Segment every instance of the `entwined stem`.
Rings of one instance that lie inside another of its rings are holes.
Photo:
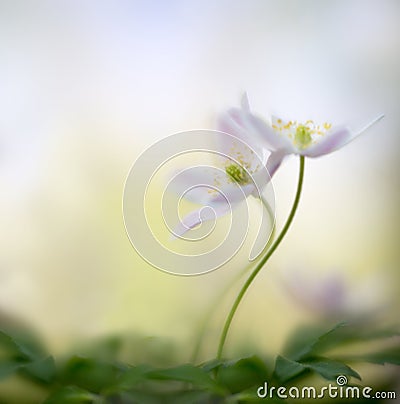
[[[195,341],[193,345],[193,350],[191,358],[191,363],[196,363],[206,331],[206,327],[215,311],[215,309],[236,283],[241,278],[250,270],[253,265],[251,262],[251,265],[247,266],[244,271],[242,271],[236,276],[234,278],[217,297],[215,300],[213,300],[201,321],[198,331],[196,334]],[[275,227],[274,214],[268,201],[261,196],[261,200],[264,206],[267,211],[272,224],[272,228],[270,237],[264,251],[266,251],[269,249],[271,243],[272,243],[275,233]]]
[[[191,363],[195,363],[197,361],[201,348],[202,343],[206,333],[206,327],[215,311],[215,308],[218,307],[223,298],[226,296],[233,286],[250,268],[246,267],[245,271],[240,272],[225,288],[212,302],[209,306],[201,322],[198,330],[196,334],[195,341],[193,345],[193,350],[190,361]]]
[[[299,202],[302,189],[304,174],[304,156],[300,156],[299,176],[298,179],[297,189],[293,205],[285,224],[280,233],[271,247],[261,259],[256,267],[250,275],[241,289],[237,296],[227,317],[220,337],[217,355],[217,359],[221,359],[223,350],[231,323],[239,305],[243,298],[247,290],[260,271],[278,247],[285,236],[294,218]]]

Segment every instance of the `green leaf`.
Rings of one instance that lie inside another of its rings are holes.
[[[333,360],[326,358],[320,358],[307,362],[300,363],[305,367],[311,370],[320,375],[324,378],[328,380],[336,380],[337,376],[342,375],[358,378],[357,379],[361,380],[360,375],[355,371],[344,363]]]
[[[215,381],[202,369],[198,367],[189,364],[185,364],[174,368],[154,370],[148,373],[147,376],[148,378],[160,380],[172,380],[186,382],[190,383],[195,387],[211,389],[209,390],[213,391],[217,391],[219,390]]]
[[[17,371],[22,365],[23,367],[23,363],[18,362],[14,361],[3,361],[1,362],[0,363],[0,380],[5,378],[11,375]]]
[[[86,358],[75,356],[68,361],[62,373],[61,378],[64,382],[64,384],[76,385],[86,390],[97,393],[108,388],[115,385],[118,377],[122,374],[122,370],[115,365],[105,362],[99,361],[93,358]]]
[[[0,353],[4,356],[11,354],[14,354],[19,353],[19,349],[14,341],[11,336],[0,330]]]
[[[331,346],[333,341],[337,341],[336,335],[341,328],[345,327],[345,323],[341,323],[326,331],[325,331],[318,327],[303,327],[297,330],[289,340],[284,350],[284,357],[297,361],[310,355],[316,350],[320,350]]]
[[[159,395],[153,393],[147,392],[143,392],[136,391],[132,392],[122,392],[115,400],[111,396],[109,403],[133,404],[160,404],[160,402],[165,403],[165,400],[161,401],[162,400]]]
[[[361,380],[360,375],[344,363],[326,358],[314,358],[313,360],[305,361],[294,361],[280,356],[277,358],[274,375],[281,383],[285,383],[290,380],[307,372],[311,371],[318,374],[328,380],[335,380],[339,375],[343,375],[356,378]]]
[[[49,355],[49,357],[30,363],[26,365],[21,369],[23,373],[25,373],[33,378],[46,383],[50,383],[54,380],[56,373],[56,369],[53,357]]]
[[[107,398],[107,403],[140,404],[199,404],[222,403],[221,399],[207,391],[193,390],[186,390],[184,391],[165,392],[145,391],[141,391],[123,392],[117,395],[113,396]]]
[[[274,375],[281,383],[284,383],[303,373],[307,371],[306,367],[300,363],[286,358],[279,355],[276,360],[275,366]]]
[[[34,336],[26,334],[19,333],[14,335],[1,331],[0,332],[0,351],[4,354],[16,358],[22,358],[31,360],[35,360],[43,358],[47,356],[47,355],[41,344],[40,344]]]
[[[351,356],[347,357],[348,361],[368,362],[382,365],[386,363],[400,366],[400,346],[398,347],[390,348],[386,350],[380,352],[363,354],[365,355]]]
[[[221,401],[211,393],[207,391],[201,390],[190,390],[188,391],[184,391],[173,394],[167,398],[163,398],[163,403],[180,404],[196,403],[197,404],[220,403]],[[159,400],[157,404],[160,402]]]
[[[62,388],[58,390],[45,400],[43,404],[61,404],[59,403],[68,404],[80,404],[93,403],[96,398],[97,397],[85,390],[74,386],[68,386]]]
[[[206,371],[207,372],[213,371],[215,369],[219,367],[223,364],[228,363],[224,360],[220,359],[213,359],[211,360],[206,362],[200,365],[202,369]]]
[[[393,327],[375,330],[370,330],[371,324],[355,325],[341,323],[329,332],[319,338],[314,345],[312,349],[312,354],[316,356],[327,351],[327,350],[350,344],[386,339],[399,335],[398,329]]]
[[[300,360],[309,357],[318,356],[326,353],[328,350],[353,343],[371,341],[380,339],[384,339],[399,335],[398,327],[389,327],[377,330],[370,330],[370,324],[353,324],[339,323],[327,331],[317,327],[303,327],[297,330],[288,341],[284,350],[284,356],[293,360]]]
[[[0,331],[0,352],[3,358],[0,358],[0,379],[7,377],[14,373],[18,372],[21,376],[27,376],[41,382],[48,383],[52,381],[55,375],[55,367],[53,357],[45,357],[45,351],[32,335],[24,334],[13,335]]]
[[[147,379],[147,374],[154,369],[147,365],[138,365],[127,370],[117,379],[116,384],[111,386],[107,389],[107,393],[121,392],[133,389],[137,384]]]
[[[258,387],[253,387],[253,388],[245,390],[235,395],[230,397],[226,402],[233,403],[264,403],[266,402],[270,404],[282,404],[287,402],[287,401],[276,396],[271,397],[270,398],[268,394],[266,397],[258,397],[257,392]]]
[[[252,386],[260,385],[266,381],[269,375],[268,369],[266,367],[264,362],[258,356],[252,356],[252,357],[241,359],[230,364],[223,365],[218,369],[217,380],[229,390],[230,392],[235,393],[239,392]]]

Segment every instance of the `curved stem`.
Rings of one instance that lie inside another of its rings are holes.
[[[258,264],[244,284],[236,298],[228,315],[221,334],[217,354],[217,359],[221,359],[224,346],[231,323],[239,305],[243,298],[247,290],[257,275],[280,244],[287,232],[292,222],[296,212],[299,202],[302,189],[304,174],[304,156],[300,156],[299,176],[298,179],[297,189],[293,205],[285,224],[277,238],[271,247],[261,259]]]
[[[206,330],[206,326],[209,322],[212,316],[215,312],[215,308],[218,304],[228,293],[232,288],[252,267],[253,263],[246,267],[244,271],[242,271],[236,276],[232,280],[217,297],[217,298],[213,300],[208,309],[203,317],[196,335],[194,346],[190,361],[193,363],[197,361],[198,357],[205,334]],[[270,205],[266,199],[261,196],[261,201],[267,211],[271,221],[272,225],[272,229],[270,237],[265,247],[265,251],[267,251],[271,244],[274,237],[276,228],[275,221],[275,217]]]
[[[223,290],[212,302],[209,306],[202,319],[199,327],[193,347],[193,351],[190,359],[190,363],[194,363],[197,361],[206,332],[206,326],[210,321],[212,316],[215,312],[215,308],[219,303],[228,293],[236,282],[245,275],[244,274],[252,267],[247,266],[244,271],[241,272],[231,280],[228,284]]]

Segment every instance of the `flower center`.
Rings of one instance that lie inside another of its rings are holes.
[[[303,149],[307,147],[311,144],[312,140],[311,131],[307,126],[303,125],[299,125],[296,130],[295,135],[295,142],[298,147]]]
[[[317,125],[311,120],[306,121],[304,124],[296,121],[292,121],[284,122],[280,119],[275,119],[272,123],[272,128],[280,134],[285,135],[291,138],[296,147],[303,149],[308,147],[314,142],[315,138],[319,135],[323,135],[330,129],[332,125],[326,122],[321,125]]]
[[[227,176],[233,181],[231,182],[235,182],[239,184],[244,184],[248,183],[249,179],[248,175],[246,171],[243,167],[241,167],[236,164],[231,164],[227,166],[226,165],[225,169]]]

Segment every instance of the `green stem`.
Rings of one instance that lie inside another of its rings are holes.
[[[194,363],[197,361],[206,332],[206,326],[210,321],[212,316],[215,312],[215,309],[223,299],[228,293],[236,282],[243,277],[246,272],[250,269],[249,265],[245,270],[241,272],[230,282],[228,284],[218,296],[212,301],[202,319],[197,334],[196,332],[195,342],[193,346],[193,351],[190,359],[190,363]]]
[[[215,309],[236,283],[250,270],[254,263],[252,263],[243,270],[236,276],[228,284],[220,294],[218,294],[217,298],[213,300],[201,321],[198,331],[196,334],[194,346],[193,351],[191,357],[191,363],[195,363],[197,361],[201,348],[202,343],[206,332],[206,327],[215,311]],[[270,206],[267,200],[261,197],[262,202],[269,215],[272,225],[272,229],[269,241],[265,247],[265,252],[269,248],[271,243],[274,238],[275,232],[275,218]]]
[[[243,298],[247,290],[260,271],[278,247],[285,236],[292,222],[296,212],[299,202],[302,189],[304,174],[304,156],[300,156],[300,161],[299,174],[296,194],[293,205],[285,224],[280,233],[271,247],[261,259],[256,267],[250,275],[241,289],[234,302],[225,322],[220,338],[217,354],[217,359],[221,359],[223,350],[231,323],[239,305]]]

